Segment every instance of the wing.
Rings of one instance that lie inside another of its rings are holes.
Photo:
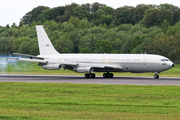
[[[123,68],[119,65],[115,64],[102,64],[98,63],[100,64],[96,63],[78,63],[74,62],[64,63],[62,61],[61,65],[62,64],[64,69],[67,69],[72,70],[76,72],[88,73],[89,72],[115,72],[122,71]]]
[[[9,59],[13,59],[22,61],[37,62],[39,63],[39,66],[41,66],[46,69],[55,69],[57,70],[63,68],[64,70],[67,69],[72,70],[76,72],[114,72],[121,71],[122,69],[122,67],[120,65],[116,64],[111,64],[113,63],[109,64],[95,63],[82,63],[78,62],[64,61],[60,61],[62,62],[54,60],[46,59],[39,57],[31,55],[15,53],[13,54],[23,56],[28,57],[30,58],[7,58]]]

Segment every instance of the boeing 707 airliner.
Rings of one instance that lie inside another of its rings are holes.
[[[159,73],[163,71],[165,71],[173,67],[174,67],[174,63],[169,60],[169,59],[165,57],[160,55],[142,54],[61,54],[55,50],[42,25],[37,25],[36,28],[38,40],[39,48],[40,55],[36,56],[17,53],[13,54],[18,55],[29,57],[31,59],[25,58],[15,58],[22,61],[27,61],[36,62],[40,63],[38,65],[45,69],[50,70],[55,70],[66,69],[81,73],[85,73],[85,78],[95,78],[95,72],[104,72],[103,77],[106,78],[113,78],[113,75],[114,76],[112,72],[127,72],[138,73],[153,72],[155,73],[154,78],[157,79],[159,78]]]

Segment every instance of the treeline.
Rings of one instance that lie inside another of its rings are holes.
[[[54,46],[58,52],[63,53],[137,53],[158,54],[163,55],[169,58],[174,61],[180,61],[180,21],[174,23],[174,17],[172,18],[173,22],[168,19],[163,18],[162,23],[147,26],[143,23],[148,23],[150,18],[147,19],[147,15],[142,15],[143,19],[136,23],[120,24],[119,25],[112,21],[109,25],[104,22],[96,24],[95,19],[90,19],[87,17],[80,18],[76,16],[71,15],[69,19],[63,22],[60,22],[55,19],[51,20],[47,19],[43,21],[34,19],[30,22],[26,23],[22,20],[18,27],[15,23],[12,26],[0,27],[0,53],[21,53],[34,55],[38,55],[39,51],[35,25],[45,25],[44,27]],[[46,10],[45,9],[43,13],[41,9],[40,11],[42,12],[37,19],[42,17],[42,16]],[[150,13],[151,9],[147,9],[144,13]],[[172,11],[172,8],[166,11]],[[51,9],[47,9],[47,11],[51,11]],[[53,11],[50,15],[53,16]],[[97,10],[96,11],[104,7],[103,6]],[[156,21],[154,18],[154,24]],[[79,14],[83,12],[80,11]],[[31,12],[35,9],[35,7]],[[93,14],[92,12],[89,13]],[[27,12],[26,17],[28,13]]]
[[[49,20],[54,20],[55,22],[62,23],[69,20],[71,16],[79,18],[81,20],[85,18],[90,22],[96,25],[101,25],[99,24],[110,26],[118,26],[121,24],[130,24],[134,25],[137,23],[142,22],[143,26],[150,27],[155,25],[159,25],[163,23],[165,19],[171,24],[169,25],[173,25],[176,23],[180,20],[180,8],[171,4],[151,5],[140,4],[135,7],[129,6],[120,7],[116,9],[113,8],[105,5],[106,4],[101,4],[96,2],[92,4],[88,4],[90,3],[79,5],[73,2],[71,5],[61,6],[54,8],[50,9],[49,7],[41,6],[38,7],[27,13],[21,20],[21,25],[24,24],[28,25],[34,21],[44,23],[46,20],[51,21]]]

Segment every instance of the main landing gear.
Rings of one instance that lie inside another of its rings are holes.
[[[103,76],[105,78],[113,78],[114,76],[114,74],[112,73],[106,72],[108,73],[104,73]]]
[[[108,73],[104,73],[103,76],[103,78],[113,78],[114,76],[114,74],[112,73],[106,72]],[[87,73],[83,76],[86,78],[95,78],[96,77],[94,73]]]
[[[159,76],[157,72],[154,76],[154,79],[159,79]]]
[[[95,74],[93,73],[86,73],[85,76],[85,78],[95,78]]]

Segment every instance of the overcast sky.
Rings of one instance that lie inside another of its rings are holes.
[[[176,6],[180,7],[180,0],[114,0],[116,1],[110,0],[73,0],[75,1],[69,0],[1,0],[0,7],[0,26],[6,26],[7,24],[12,25],[13,21],[14,22],[18,25],[20,21],[20,17],[21,19],[26,13],[30,11],[34,8],[41,5],[50,7],[51,8],[60,6],[64,6],[72,3],[76,3],[80,5],[87,3],[93,4],[91,3],[97,2],[105,4],[108,6],[112,7],[115,9],[119,7],[126,6],[124,5],[130,6],[134,6],[134,7],[139,4],[154,4],[158,5],[166,3],[171,4],[172,4],[175,6]]]

